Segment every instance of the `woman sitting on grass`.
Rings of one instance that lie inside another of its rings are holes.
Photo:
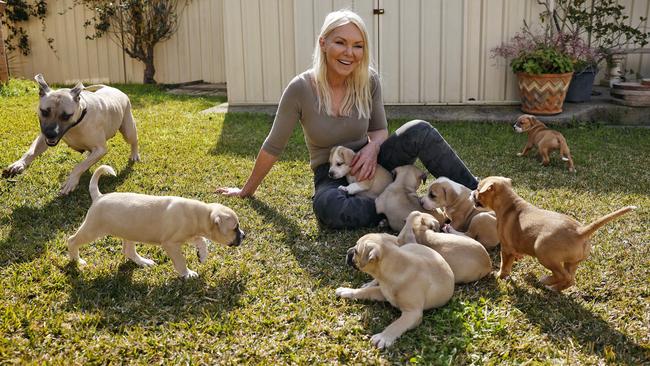
[[[219,187],[216,192],[232,196],[247,197],[253,195],[285,147],[297,122],[301,122],[310,156],[310,164],[314,174],[313,210],[321,223],[330,228],[352,228],[376,226],[381,218],[376,212],[374,200],[366,197],[351,196],[337,188],[341,185],[347,185],[345,178],[333,179],[328,176],[329,166],[328,160],[331,147],[342,145],[357,151],[350,172],[360,182],[374,176],[377,162],[390,171],[400,165],[413,164],[418,157],[430,173],[436,176],[445,176],[472,189],[479,183],[435,128],[425,121],[413,120],[403,125],[389,137],[379,77],[371,65],[369,43],[366,27],[363,21],[356,13],[346,10],[329,13],[322,27],[314,51],[312,68],[296,76],[283,92],[272,128],[260,150],[253,169],[243,188]]]

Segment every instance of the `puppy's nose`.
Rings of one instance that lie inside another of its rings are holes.
[[[333,179],[334,177],[334,176],[333,172],[329,171],[328,173],[328,177]]]

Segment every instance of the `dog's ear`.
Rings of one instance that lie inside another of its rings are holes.
[[[46,82],[42,74],[36,74],[34,78],[37,83],[38,83],[39,87],[39,96],[42,97],[49,93],[51,90],[47,83]]]
[[[80,81],[74,88],[70,90],[70,94],[72,95],[74,101],[77,102],[78,102],[80,98],[80,94],[83,89],[84,91],[84,86]]]
[[[493,183],[487,183],[483,187],[482,186],[478,192],[482,194],[483,193],[494,190]]]
[[[425,184],[426,182],[426,181],[428,174],[425,172],[424,171],[420,177],[421,179],[421,184]]]
[[[373,263],[377,261],[380,257],[380,249],[376,246],[372,248],[368,254],[367,261],[369,263]]]

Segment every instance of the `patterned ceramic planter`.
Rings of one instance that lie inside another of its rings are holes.
[[[552,115],[561,113],[563,104],[573,73],[553,74],[543,74],[535,75],[521,72],[517,74],[521,100],[522,101],[521,110],[526,113],[537,115]]]

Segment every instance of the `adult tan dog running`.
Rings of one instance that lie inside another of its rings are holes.
[[[359,239],[356,245],[347,251],[347,263],[354,268],[370,274],[379,285],[356,289],[341,287],[336,289],[336,295],[344,298],[357,299],[366,299],[378,301],[387,301],[402,311],[401,316],[380,333],[372,336],[371,341],[378,348],[390,347],[398,337],[406,331],[415,327],[421,322],[424,310],[445,305],[453,295],[454,285],[454,276],[452,270],[440,254],[425,246],[417,244],[409,244],[399,247],[394,236],[386,234],[367,234]]]
[[[343,146],[336,146],[331,149],[329,159],[330,166],[328,174],[330,178],[337,179],[344,177],[348,180],[348,186],[339,185],[339,189],[346,192],[350,195],[357,194],[375,199],[392,181],[392,175],[384,168],[381,165],[377,164],[373,178],[358,182],[355,177],[349,174],[355,153],[352,149],[347,148]]]
[[[103,85],[94,85],[86,88],[80,82],[72,89],[51,90],[40,73],[35,78],[39,86],[39,106],[38,114],[41,132],[31,145],[28,151],[18,160],[7,167],[3,172],[3,177],[10,177],[22,173],[34,159],[43,153],[48,147],[56,146],[61,139],[71,148],[80,152],[90,152],[84,161],[75,166],[59,192],[65,196],[76,188],[82,174],[101,159],[107,152],[107,140],[113,137],[119,129],[131,148],[130,160],[139,161],[137,129],[131,110],[131,104],[127,95],[117,89]]]
[[[566,140],[560,132],[550,129],[543,123],[534,116],[530,115],[521,115],[516,121],[513,127],[517,133],[528,133],[528,139],[523,151],[517,154],[517,156],[525,156],[535,145],[542,158],[542,165],[547,166],[550,162],[549,153],[555,150],[560,150],[561,159],[567,162],[569,172],[575,172],[573,160]]]
[[[427,210],[434,210],[438,208],[443,209],[444,214],[450,221],[450,225],[446,225],[443,230],[448,233],[467,236],[479,242],[488,249],[494,248],[499,242],[497,231],[497,221],[496,216],[493,212],[476,208],[471,197],[473,191],[468,188],[445,177],[439,177],[428,186],[427,194],[421,198],[422,206]]]
[[[578,264],[588,257],[591,246],[588,240],[593,233],[607,223],[637,208],[633,206],[627,206],[602,217],[587,225],[582,225],[574,219],[566,215],[538,208],[527,202],[515,193],[510,179],[502,177],[489,177],[480,181],[478,187],[473,196],[477,206],[483,206],[494,210],[497,216],[497,228],[501,245],[501,264],[498,276],[503,279],[510,275],[513,262],[517,256],[525,254],[535,257],[545,267],[551,271],[553,275],[541,277],[540,282],[549,289],[561,291],[573,285]]]
[[[235,212],[226,206],[215,203],[208,204],[195,200],[172,196],[155,196],[140,194],[115,192],[103,195],[98,188],[98,181],[101,175],[108,174],[115,176],[115,172],[110,166],[102,165],[93,173],[89,186],[92,202],[84,221],[78,230],[68,240],[68,253],[71,260],[83,264],[87,263],[79,255],[79,247],[96,239],[108,235],[116,236],[123,239],[123,254],[140,266],[150,266],[156,264],[152,260],[141,257],[136,251],[135,242],[159,244],[171,258],[174,266],[179,275],[184,278],[196,277],[197,273],[188,269],[182,251],[182,244],[189,242],[196,246],[199,252],[199,260],[203,263],[207,258],[205,238],[229,246],[239,246],[246,235],[239,229],[239,221]]]
[[[465,236],[438,232],[440,226],[439,221],[429,214],[416,211],[409,213],[404,226],[397,239],[398,245],[403,245],[409,243],[416,243],[424,245],[438,252],[450,266],[454,275],[455,283],[460,284],[474,282],[484,277],[492,271],[492,262],[484,246],[475,240]]]

